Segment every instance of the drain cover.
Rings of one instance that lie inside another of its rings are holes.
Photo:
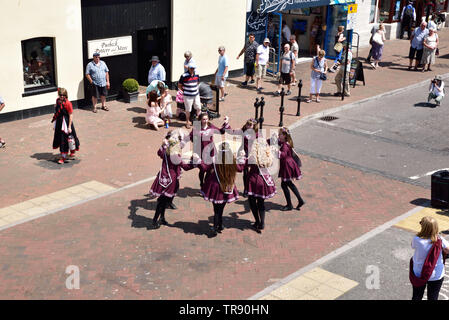
[[[321,118],[320,119],[320,120],[329,122],[334,120],[338,119],[338,117],[332,116],[325,116]]]

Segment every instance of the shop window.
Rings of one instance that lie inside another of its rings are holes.
[[[404,0],[379,0],[379,4],[378,5],[379,9],[379,13],[378,22],[381,22],[388,23],[401,21],[400,20],[401,11]]]
[[[54,60],[54,38],[42,37],[38,38],[35,38],[22,41],[23,78],[25,93],[48,91],[49,88],[56,88]]]
[[[371,0],[370,15],[369,19],[369,23],[374,23],[376,18],[377,4],[377,0]]]

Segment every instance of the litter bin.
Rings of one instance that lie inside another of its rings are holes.
[[[442,170],[436,172],[432,174],[431,179],[431,206],[437,208],[449,208],[449,170]]]

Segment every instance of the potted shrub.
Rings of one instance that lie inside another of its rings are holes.
[[[138,92],[139,86],[137,80],[130,78],[127,79],[122,82],[123,96],[124,101],[128,103],[137,101],[138,100],[139,90]]]

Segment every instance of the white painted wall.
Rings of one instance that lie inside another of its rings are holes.
[[[229,70],[234,70],[243,68],[243,61],[241,57],[238,61],[236,57],[244,45],[245,39],[247,1],[239,0],[197,0],[193,1],[185,0],[172,0],[172,77],[171,81],[177,81],[183,72],[184,52],[190,50],[197,65],[199,76],[212,74],[217,70],[218,56],[218,47],[221,45],[225,46],[229,64]]]
[[[25,97],[21,97],[24,92],[22,54],[21,41],[37,37],[55,37],[55,72],[58,86],[65,87],[68,91],[70,101],[84,98],[84,90],[82,84],[83,74],[82,47],[81,12],[81,5],[80,0],[47,0],[43,1],[27,0],[9,0],[0,2],[0,37],[2,44],[0,64],[1,75],[0,80],[0,95],[4,98],[6,106],[1,113],[4,113],[48,105],[55,103],[57,96],[56,92]]]

